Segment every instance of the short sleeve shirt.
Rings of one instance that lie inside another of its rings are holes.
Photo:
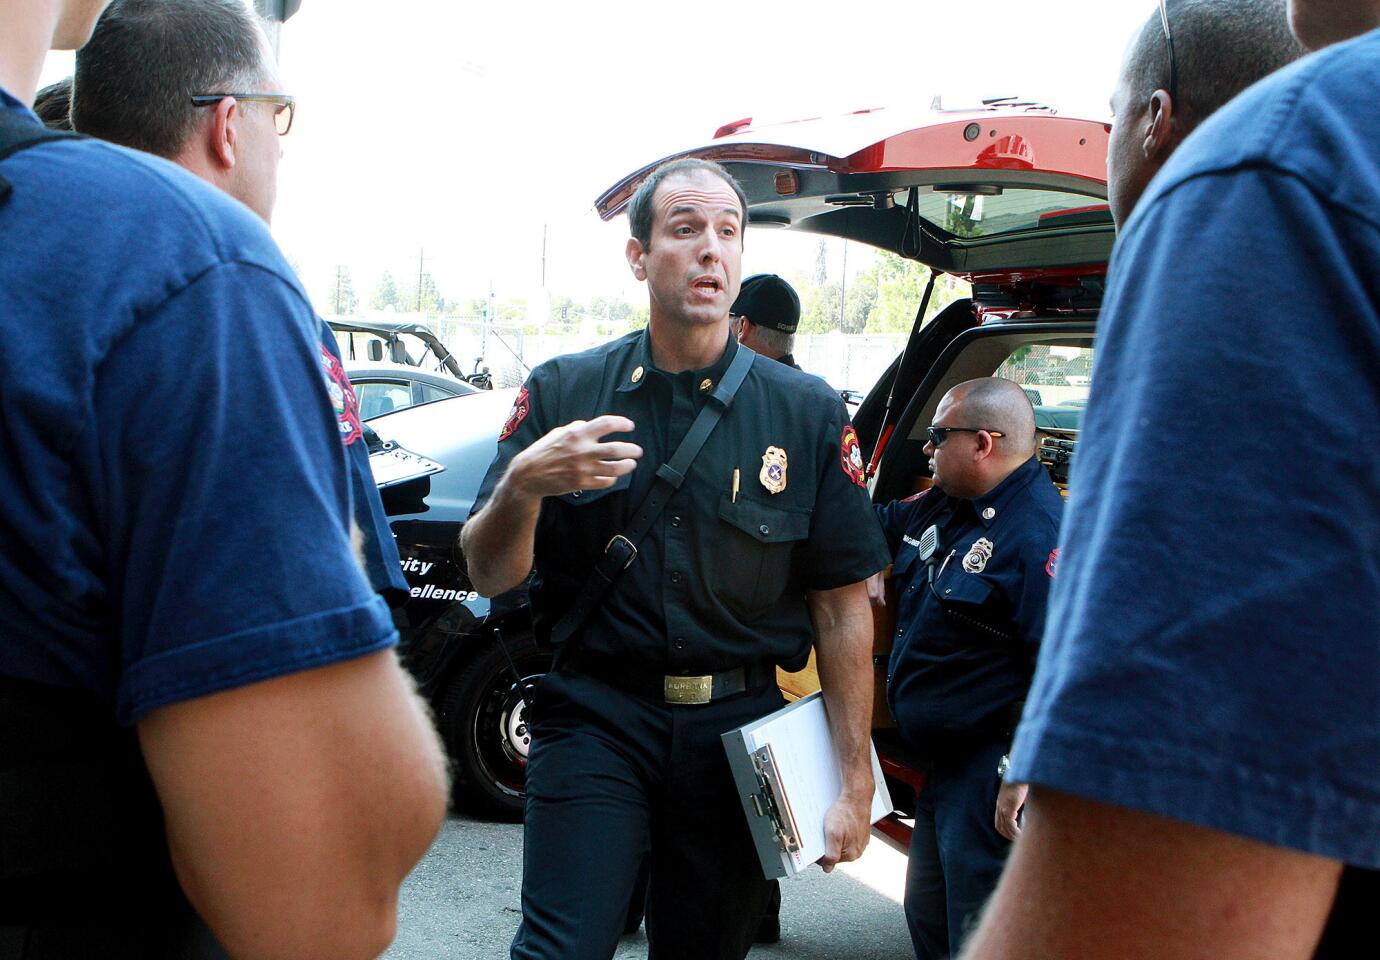
[[[640,548],[639,556],[572,641],[587,651],[625,656],[671,672],[712,672],[754,662],[772,662],[798,669],[808,656],[813,634],[805,594],[859,582],[885,566],[888,556],[863,486],[861,454],[840,400],[820,379],[756,356],[744,383]],[[626,415],[636,426],[629,438],[644,449],[638,467],[609,490],[583,491],[544,500],[536,534],[532,600],[539,637],[569,608],[610,538],[625,529],[654,479],[656,468],[670,457],[741,346],[730,337],[722,357],[708,368],[668,374],[654,367],[645,330],[589,352],[554,359],[536,368],[520,393],[474,507],[480,510],[516,454],[557,426],[606,414]]]
[[[1078,452],[1044,649],[1012,758],[1011,777],[1375,869],[1380,862],[1380,471],[1380,141],[1373,135],[1380,92],[1380,31],[1314,54],[1254,86],[1195,131],[1152,184],[1119,241],[1105,302],[1092,392]]]
[[[120,722],[131,723],[160,706],[386,648],[397,641],[390,616],[352,555],[348,528],[353,509],[340,417],[331,395],[319,324],[301,288],[262,225],[247,209],[168,162],[92,140],[65,140],[22,150],[0,164],[14,192],[0,207],[0,343],[0,421],[0,673],[94,692],[111,704]],[[0,110],[38,122],[24,107],[0,91]]]
[[[408,594],[409,586],[401,571],[401,560],[372,470],[360,420],[357,397],[345,371],[333,331],[322,323],[322,362],[327,374],[327,388],[337,417],[342,443],[346,446],[355,522],[362,536],[361,550],[367,575],[372,586],[393,605],[399,605]]]
[[[888,701],[900,730],[919,747],[947,740],[1009,734],[1015,707],[1026,695],[1045,622],[1047,598],[1057,562],[1056,546],[1063,504],[1043,465],[1032,458],[982,497],[970,499],[951,497],[936,489],[876,509],[893,556],[892,573],[896,594],[896,631],[888,672]],[[928,565],[921,557],[921,541],[928,527],[935,526],[939,544]]]

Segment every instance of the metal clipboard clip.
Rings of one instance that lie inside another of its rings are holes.
[[[750,797],[757,816],[769,818],[783,850],[788,853],[798,852],[801,848],[798,828],[787,798],[782,789],[770,743],[759,748],[751,754],[754,770],[760,791]]]

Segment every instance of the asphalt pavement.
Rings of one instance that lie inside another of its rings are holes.
[[[519,923],[522,850],[522,826],[452,818],[402,889],[397,937],[385,960],[499,960],[508,956],[508,947]],[[855,960],[908,960],[913,954],[900,904],[904,882],[905,858],[874,837],[862,859],[826,875],[814,867],[801,879],[783,882],[782,937],[780,944],[755,946],[748,956],[757,960],[810,960],[845,957]],[[616,958],[646,958],[647,944],[643,930],[621,941]]]

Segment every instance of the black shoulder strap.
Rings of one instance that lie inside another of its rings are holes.
[[[0,110],[0,162],[20,151],[45,142],[62,139],[77,139],[81,136],[72,132],[54,130],[35,124],[32,120],[12,110]],[[12,185],[0,174],[0,204],[5,203],[12,191]]]
[[[660,515],[671,497],[682,485],[694,460],[728,408],[747,375],[756,354],[740,344],[728,369],[669,460],[656,470],[656,480],[634,513],[634,519],[622,533],[612,537],[576,600],[551,629],[550,642],[557,647],[563,646],[585,621],[602,598],[637,557],[638,545]]]

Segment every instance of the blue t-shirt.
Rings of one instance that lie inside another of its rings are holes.
[[[121,723],[131,723],[156,707],[387,648],[397,640],[387,610],[353,557],[349,537],[351,490],[339,417],[328,390],[320,328],[300,286],[262,225],[246,208],[166,161],[99,142],[67,140],[25,149],[0,164],[14,192],[0,207],[0,664],[2,674],[96,692],[110,703]],[[0,110],[38,122],[18,101],[0,91]]]
[[[1063,503],[1042,463],[1032,458],[981,498],[952,498],[937,489],[875,509],[893,556],[897,630],[888,668],[887,700],[900,731],[921,750],[940,751],[947,746],[962,748],[1008,734],[1016,705],[1026,696],[1044,623]],[[939,545],[933,557],[933,575],[919,556],[921,537],[931,524],[939,528]]]
[[[1150,186],[1115,253],[1044,647],[1012,759],[1012,777],[1372,868],[1380,867],[1380,334],[1380,140],[1375,135],[1380,88],[1380,31],[1308,57],[1248,90],[1191,136]]]

